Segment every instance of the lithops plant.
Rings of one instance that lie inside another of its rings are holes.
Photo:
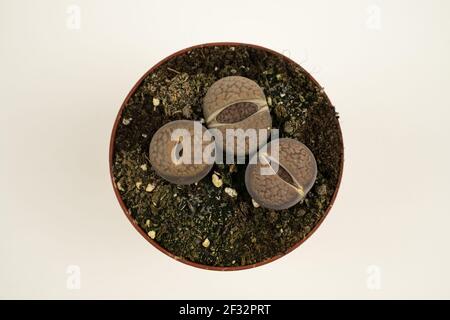
[[[296,140],[287,138],[283,138],[270,142],[267,146],[266,150],[262,150],[252,158],[246,170],[245,179],[247,189],[252,198],[260,205],[265,208],[277,210],[286,209],[294,205],[303,200],[312,187],[315,181],[317,173],[317,166],[315,158],[312,152],[303,144]],[[275,142],[278,142],[278,157],[275,146]]]
[[[213,165],[213,161],[203,158],[203,153],[207,153],[208,147],[211,155],[215,152],[209,148],[211,143],[206,139],[201,139],[207,130],[200,122],[185,120],[177,120],[169,123],[161,127],[153,136],[150,144],[149,153],[149,159],[152,166],[156,173],[163,178],[172,183],[185,185],[197,182],[207,175]]]
[[[217,146],[229,153],[233,153],[240,156],[254,153],[258,147],[264,145],[267,141],[267,135],[258,136],[260,129],[270,129],[272,124],[271,116],[267,104],[266,98],[262,89],[256,82],[247,78],[240,76],[229,76],[216,81],[208,90],[203,101],[203,111],[206,123],[209,129],[215,128],[220,131],[224,140],[216,139]],[[248,137],[239,141],[236,137],[233,144],[226,144],[225,140],[226,136],[226,129],[241,129],[245,131],[253,128],[257,138],[253,143],[249,143]],[[238,141],[244,142],[239,146]]]

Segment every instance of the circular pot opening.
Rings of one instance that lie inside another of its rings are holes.
[[[112,130],[109,157],[111,178],[116,196],[126,216],[140,234],[156,248],[174,259],[192,266],[206,269],[223,271],[248,269],[274,261],[298,247],[318,228],[330,210],[338,192],[343,170],[343,141],[337,113],[322,88],[307,71],[290,59],[274,51],[259,46],[239,43],[210,43],[184,49],[166,58],[147,71],[129,92],[119,111]],[[317,179],[303,201],[287,209],[276,211],[262,208],[250,196],[245,187],[245,174],[246,164],[215,164],[209,174],[196,184],[188,185],[171,184],[157,175],[149,162],[148,151],[153,134],[163,125],[174,120],[194,120],[203,122],[202,101],[209,87],[216,81],[226,76],[242,76],[253,80],[263,89],[272,118],[272,126],[279,129],[280,138],[293,138],[305,144],[314,154],[317,164]]]

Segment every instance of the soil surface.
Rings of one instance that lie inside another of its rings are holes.
[[[275,54],[262,49],[241,45],[221,45],[192,49],[165,62],[146,76],[125,104],[113,141],[112,167],[113,179],[128,212],[149,237],[178,258],[209,266],[234,267],[258,263],[282,254],[307,236],[324,217],[337,187],[343,160],[343,147],[337,114],[322,90],[302,68]],[[215,165],[207,176],[196,184],[184,186],[172,184],[161,178],[155,173],[148,159],[149,145],[153,135],[162,125],[174,120],[186,119],[203,121],[202,100],[210,86],[218,79],[233,75],[240,75],[256,81],[264,90],[273,120],[273,128],[280,128],[280,137],[294,138],[308,146],[316,157],[318,172],[316,182],[304,201],[286,210],[276,211],[257,207],[246,190],[244,177],[246,165]]]

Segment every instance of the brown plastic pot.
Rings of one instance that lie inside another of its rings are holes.
[[[116,197],[125,215],[135,228],[146,240],[160,251],[172,258],[176,260],[191,266],[203,269],[221,271],[234,271],[254,268],[274,261],[293,251],[311,236],[321,224],[328,214],[336,198],[340,186],[343,170],[344,158],[343,149],[342,151],[340,167],[340,173],[335,191],[329,205],[320,221],[315,226],[304,238],[290,248],[284,253],[259,262],[254,264],[242,266],[230,267],[221,267],[205,265],[189,261],[175,255],[164,248],[146,234],[144,230],[140,228],[130,214],[122,199],[114,181],[113,170],[114,143],[116,135],[116,131],[121,118],[122,113],[129,99],[134,93],[143,80],[157,68],[168,61],[189,51],[196,48],[215,46],[244,46],[266,51],[283,59],[289,63],[297,66],[315,83],[320,86],[318,82],[305,70],[295,62],[289,58],[277,52],[257,45],[231,42],[220,42],[218,43],[210,43],[193,46],[179,51],[169,56],[158,63],[145,73],[136,83],[126,97],[115,120],[111,135],[109,151],[109,164],[111,180]],[[343,139],[341,129],[338,121],[338,126],[341,143],[343,146]],[[328,96],[325,97],[330,101]]]

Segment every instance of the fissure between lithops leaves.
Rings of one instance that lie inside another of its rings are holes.
[[[219,113],[216,118],[216,121],[220,123],[226,123],[228,124],[233,123],[237,123],[247,118],[258,111],[258,105],[254,103],[248,102],[242,102],[236,103],[230,105]]]
[[[176,165],[180,165],[182,163],[183,153],[184,152],[183,145],[183,138],[181,135],[178,139],[178,140],[174,149],[174,157],[173,157],[175,166]]]
[[[269,110],[267,103],[264,101],[253,99],[255,100],[245,100],[235,101],[219,109],[214,112],[205,120],[209,128],[221,126],[233,123],[233,124],[237,124],[243,121],[248,118],[265,111]],[[235,122],[219,122],[217,118],[223,111],[232,106],[236,105],[241,103],[245,103],[252,104],[256,105],[256,110],[252,113],[246,117]]]
[[[305,196],[304,190],[302,186],[297,181],[294,176],[289,170],[273,157],[272,157],[267,154],[262,154],[262,157],[266,162],[272,170],[274,174],[278,176],[281,180],[289,186],[295,189],[303,199],[304,195]],[[283,170],[288,174],[290,179],[291,179],[291,182],[287,181],[283,175],[284,174],[280,174],[280,169]],[[272,161],[278,165],[278,170],[275,170],[272,165]]]

